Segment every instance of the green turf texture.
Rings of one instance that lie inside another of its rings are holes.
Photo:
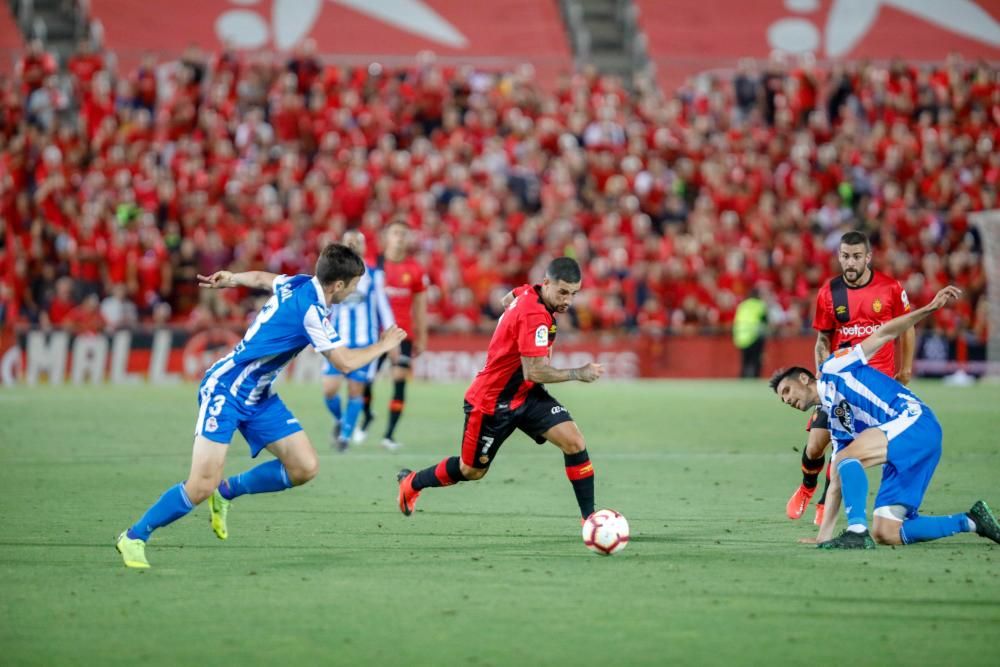
[[[397,455],[382,452],[376,438],[342,456],[329,451],[327,419],[318,387],[282,386],[281,396],[301,420],[321,455],[321,476],[302,489],[238,499],[229,518],[230,540],[220,543],[210,531],[207,506],[154,535],[146,552],[154,568],[145,572],[125,570],[111,543],[168,487],[186,478],[196,406],[194,386],[19,388],[0,391],[0,663],[7,665],[654,665],[915,664],[996,665],[1000,632],[1000,547],[972,534],[893,550],[829,553],[796,542],[814,534],[811,507],[802,522],[787,521],[783,506],[798,482],[805,416],[781,405],[763,383],[715,382],[602,383],[551,387],[584,429],[596,471],[598,505],[618,509],[631,521],[632,544],[610,559],[589,553],[581,543],[576,505],[557,450],[517,434],[504,445],[489,475],[482,481],[424,492],[415,515],[407,519],[396,510],[396,472],[400,467],[423,468],[459,451],[463,386],[412,385],[398,436],[408,446]],[[953,388],[925,382],[915,388],[940,416],[946,434],[943,458],[922,509],[930,515],[964,511],[980,496],[1000,509],[1000,386]],[[239,436],[227,461],[227,474],[252,465]],[[378,427],[384,427],[389,387],[377,388]]]

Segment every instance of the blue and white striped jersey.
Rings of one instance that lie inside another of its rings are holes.
[[[206,371],[201,386],[215,392],[216,385],[225,385],[232,397],[245,406],[255,405],[270,394],[271,385],[282,368],[306,346],[311,344],[319,353],[346,345],[328,319],[329,310],[319,281],[311,275],[280,276],[275,278],[273,285],[274,293],[261,309],[241,340],[229,354],[218,361]]]
[[[330,307],[330,320],[349,348],[361,348],[369,346],[377,342],[381,332],[396,323],[386,294],[384,270],[373,267],[366,267],[366,272],[359,280],[356,290],[342,302]]]
[[[919,415],[925,405],[903,385],[881,372],[871,368],[860,344],[851,348],[839,350],[829,357],[820,368],[821,375],[818,381],[818,390],[823,410],[829,415],[829,425],[836,452],[849,444],[865,429],[882,426],[891,440],[895,427],[904,428],[909,423],[905,418],[894,425],[890,423],[900,417]]]

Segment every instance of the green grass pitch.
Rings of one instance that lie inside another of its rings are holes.
[[[797,484],[805,416],[782,406],[763,383],[713,382],[603,383],[552,387],[584,430],[596,469],[598,504],[624,512],[632,527],[632,544],[611,559],[590,554],[581,543],[575,502],[557,450],[517,434],[507,442],[484,481],[424,492],[415,515],[405,519],[395,507],[397,469],[425,467],[458,452],[463,386],[413,385],[399,435],[408,447],[389,455],[370,442],[342,456],[328,450],[328,424],[318,387],[282,386],[279,393],[300,419],[322,456],[320,477],[308,486],[283,493],[242,498],[234,503],[227,543],[213,537],[206,507],[154,535],[147,551],[153,570],[127,571],[111,544],[164,489],[186,477],[196,405],[193,386],[21,388],[0,391],[0,660],[5,665],[667,665],[784,665],[836,660],[858,665],[996,665],[1000,622],[1000,547],[970,534],[923,545],[858,553],[824,553],[796,541],[814,534],[811,509],[800,523],[784,518],[784,503]],[[945,427],[945,453],[922,509],[931,515],[965,510],[980,496],[1000,508],[1000,386],[953,388],[924,382],[915,389],[936,411]],[[226,473],[251,466],[244,442],[236,438]],[[384,425],[388,386],[377,388],[378,428]]]

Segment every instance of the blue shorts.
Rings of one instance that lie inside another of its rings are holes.
[[[942,450],[942,429],[937,419],[927,406],[912,403],[914,407],[893,420],[879,427],[889,438],[887,457],[874,506],[876,508],[892,505],[901,505],[906,508],[908,518],[915,517],[940,459]]]
[[[349,380],[365,383],[370,383],[374,381],[375,376],[377,369],[377,360],[370,363],[346,374],[346,376]],[[337,377],[345,375],[340,371],[327,360],[324,360],[323,376]]]
[[[247,406],[231,395],[228,386],[221,384],[210,385],[206,383],[199,388],[199,410],[195,434],[215,442],[230,444],[235,431],[239,430],[249,444],[252,457],[256,457],[267,445],[304,429],[275,393],[254,406]]]

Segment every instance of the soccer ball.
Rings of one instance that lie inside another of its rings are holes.
[[[622,551],[629,541],[630,531],[628,523],[624,516],[616,511],[608,509],[601,509],[590,515],[583,523],[582,534],[584,543],[591,551],[603,555],[611,555]]]

